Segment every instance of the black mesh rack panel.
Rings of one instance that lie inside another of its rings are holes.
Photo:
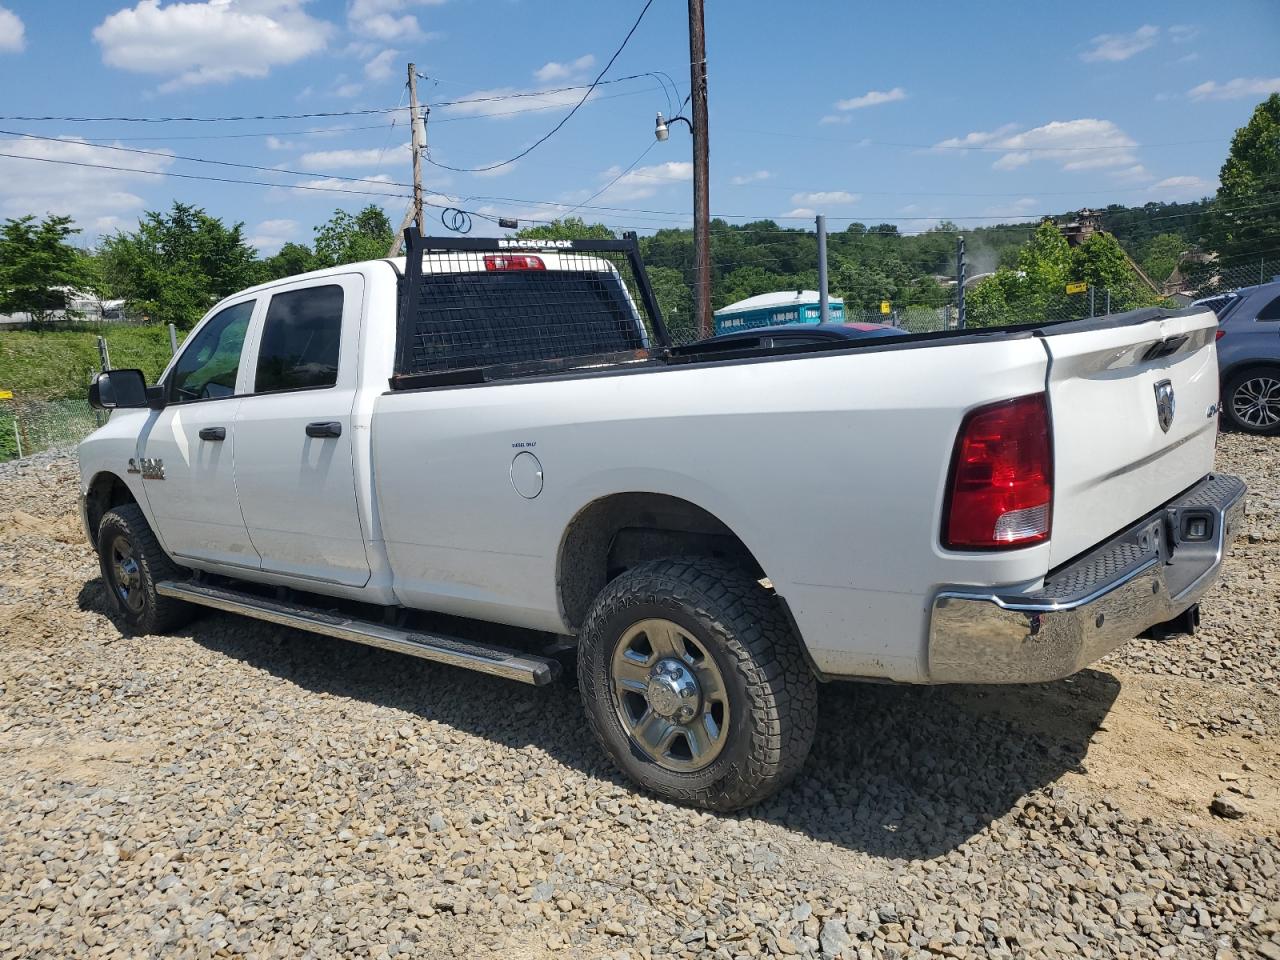
[[[401,282],[397,324],[396,370],[391,385],[397,389],[501,379],[665,357],[669,340],[641,261],[634,233],[621,240],[529,240],[458,238],[421,238],[412,227],[406,231],[406,270]]]

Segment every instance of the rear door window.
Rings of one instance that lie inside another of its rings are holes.
[[[1263,309],[1259,311],[1257,318],[1260,321],[1275,321],[1280,320],[1280,295],[1270,301]]]
[[[343,308],[343,288],[338,285],[323,285],[278,293],[272,296],[263,327],[255,375],[254,392],[261,393],[330,387],[337,382]]]

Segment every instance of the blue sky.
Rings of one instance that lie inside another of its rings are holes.
[[[1213,193],[1231,134],[1268,92],[1280,90],[1280,5],[1273,0],[1139,3],[1091,2],[852,3],[707,0],[712,214],[801,225],[821,211],[837,230],[849,221],[896,222],[913,233],[943,218],[976,224],[1094,205],[1187,199]],[[454,167],[485,166],[515,155],[547,132],[585,91],[513,96],[589,83],[604,66],[641,10],[642,0],[218,0],[178,3],[161,0],[0,0],[0,112],[8,116],[102,117],[220,116],[338,112],[403,106],[406,61],[416,61],[430,114],[431,158]],[[288,240],[310,241],[313,227],[334,210],[378,202],[398,223],[410,174],[406,112],[267,121],[152,123],[1,120],[0,153],[171,173],[266,181],[280,186],[232,184],[0,157],[0,216],[63,211],[75,217],[90,241],[178,198],[245,225],[247,235],[266,254]],[[560,132],[519,162],[482,175],[425,167],[430,201],[525,220],[574,214],[641,232],[689,222],[691,157],[688,130],[678,125],[664,144],[653,140],[654,112],[673,113],[689,90],[685,0],[656,0],[605,78],[641,77],[602,85]],[[183,156],[299,171],[304,175],[194,163]],[[497,230],[478,218],[476,233]],[[371,197],[326,189],[367,190]]]

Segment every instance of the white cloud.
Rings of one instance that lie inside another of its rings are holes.
[[[1143,164],[1138,163],[1128,167],[1121,169],[1114,170],[1109,172],[1109,176],[1114,180],[1121,182],[1138,183],[1151,180],[1151,176]]]
[[[1280,76],[1271,78],[1236,78],[1221,84],[1211,80],[1192,88],[1188,93],[1189,98],[1195,101],[1214,100],[1226,100],[1256,97],[1265,97],[1280,90]]]
[[[1080,59],[1086,62],[1117,62],[1126,60],[1152,47],[1158,42],[1160,30],[1157,26],[1145,25],[1130,33],[1120,34],[1102,34],[1094,37],[1090,42],[1091,46],[1080,54]]]
[[[145,201],[132,190],[158,179],[144,173],[133,173],[4,157],[0,159],[0,214],[7,216],[61,214],[72,216],[81,227],[107,230],[124,223],[122,215],[141,210]],[[80,141],[66,142],[9,139],[0,141],[0,152],[23,157],[70,161],[77,163],[122,165],[117,152]],[[159,172],[167,169],[172,163],[170,156],[150,154],[132,155],[127,165],[140,170]]]
[[[907,98],[907,92],[901,87],[896,87],[887,91],[878,91],[872,90],[861,96],[837,101],[835,105],[837,110],[846,111],[859,109],[903,100]]]
[[[394,49],[385,49],[364,64],[364,73],[367,79],[374,82],[386,81],[393,76],[395,63],[399,51]]]
[[[1189,42],[1195,39],[1200,33],[1200,27],[1195,25],[1173,25],[1168,28],[1169,39],[1176,44],[1180,44]]]
[[[762,169],[745,174],[737,175],[730,178],[730,184],[736,186],[740,186],[769,179],[773,175],[770,171]]]
[[[786,219],[809,218],[815,217],[817,212],[813,209],[804,207],[797,207],[781,215],[778,219]]]
[[[352,33],[384,41],[422,39],[432,36],[423,32],[417,16],[408,12],[409,8],[441,4],[446,0],[350,0],[347,11],[348,26]]]
[[[276,254],[285,243],[299,236],[299,223],[291,219],[274,219],[262,221],[249,232],[246,242],[257,249],[261,255],[268,256]]]
[[[819,122],[820,125],[847,124],[851,122],[852,118],[848,115],[832,114],[827,114],[822,117]]]
[[[162,5],[160,0],[140,0],[135,6],[112,13],[92,31],[106,64],[133,72],[169,76],[159,89],[166,92],[209,83],[226,83],[238,78],[265,78],[274,66],[290,64],[324,49],[334,29],[330,23],[310,17],[303,9],[303,0],[210,0]]]
[[[302,167],[312,170],[323,170],[333,168],[348,168],[375,165],[390,154],[390,150],[385,151],[379,148],[369,148],[365,149],[344,149],[325,151],[314,151],[303,154],[298,161]]]
[[[1188,63],[1198,61],[1200,58],[1200,53],[1193,51],[1178,58],[1177,63]]]
[[[439,108],[449,116],[470,116],[509,119],[520,114],[514,112],[509,98],[517,94],[521,95],[518,109],[525,110],[532,108],[547,109],[570,107],[582,99],[582,91],[574,89],[529,96],[535,90],[508,86],[474,91],[455,98],[458,102]]]
[[[566,79],[587,70],[595,64],[595,57],[591,54],[586,54],[569,63],[549,62],[534,72],[534,78],[541,82],[546,83]]]
[[[276,200],[299,194],[317,196],[316,189],[331,190],[364,190],[382,192],[377,189],[379,185],[391,186],[392,178],[386,174],[370,175],[362,175],[363,183],[355,183],[330,177],[323,177],[303,181],[288,187],[284,186],[271,188],[267,198]],[[398,202],[392,197],[381,199],[372,195],[365,201],[357,196],[351,196],[349,200],[361,202],[378,202],[388,206]]]
[[[266,145],[269,150],[278,151],[291,150],[296,148],[297,144],[291,141],[283,140],[274,136],[266,136]]]
[[[1185,175],[1165,178],[1148,188],[1148,193],[1157,194],[1167,199],[1198,199],[1213,193],[1216,189],[1216,183],[1198,176]]]
[[[25,27],[21,18],[3,6],[0,6],[0,52],[8,52],[21,53],[25,48]]]
[[[1039,160],[1059,161],[1061,170],[1070,171],[1131,166],[1138,161],[1133,151],[1136,144],[1124,131],[1111,121],[1095,119],[1078,119],[1067,121],[1055,121],[1018,133],[1013,125],[1005,125],[993,131],[978,131],[939,142],[933,149],[939,151],[974,149],[1003,153],[992,165],[996,170],[1012,170]]]
[[[861,195],[841,190],[837,191],[823,191],[792,194],[791,201],[798,206],[817,207],[852,204],[857,202],[861,199]]]
[[[599,202],[617,202],[641,199],[651,196],[664,187],[678,183],[689,182],[692,178],[692,163],[684,161],[672,161],[661,164],[639,167],[622,176],[598,198]],[[619,176],[622,168],[615,165],[599,175],[599,180],[608,181]]]
[[[1005,153],[992,164],[993,169],[1002,170],[1013,170],[1028,165],[1031,161],[1031,156],[1029,152],[1023,151]]]
[[[962,137],[946,139],[935,145],[935,149],[955,149],[988,145],[1011,133],[1017,129],[1016,124],[1006,124],[993,131],[978,131],[972,132]]]

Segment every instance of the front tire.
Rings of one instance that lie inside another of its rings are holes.
[[[605,751],[631,779],[668,800],[727,812],[760,802],[778,790],[801,769],[811,746],[816,723],[816,681],[804,658],[799,641],[773,595],[743,570],[701,557],[645,562],[607,584],[587,615],[579,646],[578,677],[588,721]]]
[[[1223,391],[1223,403],[1228,421],[1235,428],[1245,432],[1262,435],[1280,435],[1280,368],[1259,366],[1239,371],[1229,378]]]
[[[114,607],[130,633],[139,635],[160,634],[177,628],[190,621],[196,613],[196,607],[178,600],[158,595],[155,588],[156,582],[185,578],[186,571],[179,567],[164,553],[140,508],[134,504],[125,504],[108,511],[100,522],[97,539],[101,574]]]

